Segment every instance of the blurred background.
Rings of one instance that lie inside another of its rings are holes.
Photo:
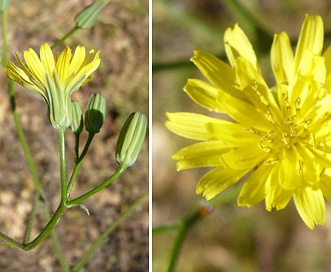
[[[208,169],[196,169],[177,172],[175,164],[170,158],[176,151],[192,142],[170,133],[164,126],[166,119],[165,111],[174,112],[184,111],[210,114],[208,111],[196,105],[182,90],[188,78],[202,78],[197,68],[189,61],[194,49],[206,50],[226,61],[223,44],[224,31],[238,22],[249,38],[254,47],[265,77],[270,85],[274,84],[270,63],[270,49],[274,33],[286,31],[295,45],[306,13],[323,16],[325,31],[325,47],[330,45],[331,17],[331,2],[327,0],[284,0],[278,1],[256,0],[247,1],[219,0],[153,0],[153,162],[153,228],[179,223],[182,218],[186,218],[201,208],[208,204],[201,195],[195,195],[195,187],[199,179]],[[327,203],[327,221],[325,226],[317,227],[312,231],[303,223],[291,202],[285,210],[267,212],[263,202],[251,208],[237,207],[236,200],[227,201],[225,194],[218,197],[213,204],[213,210],[209,215],[202,218],[192,227],[183,245],[176,271],[186,272],[191,271],[222,271],[226,272],[239,271],[252,272],[259,271],[278,272],[293,271],[314,272],[331,271],[331,205]],[[153,271],[158,272],[166,271],[169,263],[170,255],[177,232],[173,229],[167,231],[155,233],[153,237]]]
[[[88,51],[92,49],[101,51],[101,64],[92,81],[82,87],[80,91],[74,94],[74,99],[79,101],[84,109],[91,93],[98,92],[107,98],[107,116],[101,132],[95,136],[89,151],[84,161],[76,184],[73,189],[73,197],[84,193],[100,181],[110,176],[117,168],[114,152],[119,131],[131,112],[138,111],[148,114],[148,24],[148,0],[112,0],[102,12],[93,28],[86,30],[80,30],[64,42],[74,48],[78,45],[84,45]],[[90,216],[80,209],[71,209],[66,212],[56,229],[62,244],[66,258],[70,265],[78,260],[105,229],[136,199],[148,189],[148,136],[135,165],[131,167],[117,180],[110,186],[84,202],[90,212]],[[14,238],[22,239],[28,214],[30,213],[33,198],[34,188],[15,130],[10,109],[5,72],[1,70],[0,75],[1,88],[0,97],[0,230]],[[43,0],[39,1],[25,0],[11,0],[8,9],[8,35],[9,59],[17,63],[14,53],[23,51],[31,47],[38,52],[41,44],[47,42],[51,45],[59,39],[75,25],[74,16],[85,7],[93,2],[92,0]],[[60,188],[57,134],[48,122],[45,102],[41,98],[15,83],[15,88],[17,95],[17,109],[48,201],[53,212],[58,205]],[[89,261],[84,271],[148,271],[148,202],[147,197],[110,235]],[[0,247],[0,271],[62,271],[55,256],[51,241],[48,237],[39,247],[29,252],[23,252],[7,247]],[[73,160],[74,137],[68,132],[67,142],[68,150],[68,174],[74,165]],[[32,236],[37,235],[45,224],[40,208]],[[60,45],[55,51],[61,52],[65,45]],[[83,132],[82,145],[87,135]]]

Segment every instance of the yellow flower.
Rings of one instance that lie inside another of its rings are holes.
[[[275,35],[271,51],[271,61],[276,83],[271,89],[264,80],[254,51],[248,39],[240,27],[236,25],[225,32],[225,46],[230,66],[207,52],[196,51],[192,60],[210,83],[197,79],[189,79],[184,89],[191,99],[203,107],[215,112],[227,114],[229,118],[220,119],[193,113],[167,113],[169,120],[165,123],[168,129],[183,137],[200,141],[182,149],[173,156],[177,163],[178,170],[201,167],[214,167],[200,179],[196,189],[197,193],[201,193],[209,200],[241,180],[246,174],[250,174],[244,183],[237,200],[238,205],[249,207],[265,199],[266,209],[270,211],[274,208],[278,210],[285,208],[293,196],[296,208],[303,221],[310,229],[325,223],[325,198],[331,202],[331,46],[322,55],[323,39],[323,23],[321,17],[306,15],[294,56],[288,35],[285,32]]]
[[[53,54],[49,45],[47,43],[40,46],[40,56],[31,48],[23,53],[25,65],[20,57],[16,54],[20,67],[16,66],[13,62],[9,62],[5,70],[10,78],[30,90],[41,94],[44,98],[47,104],[49,112],[49,118],[53,127],[57,129],[64,129],[70,126],[71,104],[71,94],[79,89],[81,85],[85,84],[91,79],[91,75],[98,67],[100,63],[99,50],[95,55],[92,49],[86,56],[86,51],[84,46],[77,46],[73,55],[69,46],[66,46],[60,55]]]

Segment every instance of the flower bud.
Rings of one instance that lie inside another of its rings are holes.
[[[96,0],[95,2],[88,6],[78,14],[76,15],[75,19],[76,27],[83,29],[91,28],[94,24],[103,8],[111,1],[109,0]]]
[[[106,101],[105,97],[100,94],[92,94],[90,98],[86,109],[85,116],[85,126],[86,130],[90,133],[98,133],[103,125],[104,119],[105,121],[106,111]]]
[[[133,165],[137,158],[140,151],[145,138],[146,131],[147,127],[147,118],[143,113],[136,112],[131,114],[126,121],[121,131],[117,142],[116,151],[116,159],[119,165],[125,169],[130,166]]]
[[[8,6],[9,4],[9,0],[0,0],[0,10],[1,12],[5,10]]]
[[[71,119],[70,129],[75,135],[79,135],[82,131],[83,127],[83,120],[82,111],[80,105],[77,101],[72,101],[72,105],[71,108],[72,110],[70,119]]]

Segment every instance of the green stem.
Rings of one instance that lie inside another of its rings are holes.
[[[4,240],[5,241],[4,243],[0,243],[0,246],[9,246],[14,247],[19,249],[24,250],[24,248],[23,244],[1,232],[0,233],[0,239]]]
[[[67,202],[68,207],[69,206],[78,204],[82,201],[97,193],[98,192],[109,185],[110,184],[124,172],[124,169],[120,167],[119,167],[115,173],[107,179],[99,184],[98,186],[92,189],[86,193],[82,195],[81,196]]]
[[[124,219],[130,214],[137,205],[141,203],[141,202],[148,194],[148,192],[145,192],[128,207],[125,211],[121,213],[117,219],[105,230],[102,234],[91,246],[88,250],[82,257],[79,261],[71,270],[73,272],[81,271],[80,270],[87,262],[94,252],[100,247],[102,243],[104,243],[106,239],[109,235],[121,222]]]
[[[90,132],[86,143],[82,153],[79,157],[78,153],[78,149],[76,146],[77,150],[77,158],[78,158],[72,174],[69,181],[67,188],[67,198],[69,198],[70,194],[77,176],[83,160],[87,152],[95,134]]]
[[[197,211],[187,218],[183,220],[179,226],[177,237],[174,244],[167,272],[173,272],[179,256],[181,248],[188,232],[199,219],[200,219],[211,212],[211,208],[209,207],[203,207],[197,210]]]
[[[50,220],[46,226],[34,240],[29,243],[25,244],[24,245],[23,249],[26,251],[32,250],[33,249],[39,245],[53,230],[54,228],[57,224],[59,220],[65,211],[66,209],[66,204],[61,202],[57,209]]]
[[[66,166],[66,159],[65,140],[65,129],[59,129],[58,132],[58,137],[60,153],[60,165],[61,185],[61,203],[66,203],[67,201],[67,185]]]
[[[77,28],[76,26],[74,27],[59,40],[54,44],[51,47],[51,49],[53,49],[62,44],[64,41],[65,40],[76,32],[79,28]]]
[[[35,218],[36,217],[37,207],[39,203],[40,199],[40,195],[38,191],[36,191],[35,195],[33,200],[32,209],[30,213],[27,225],[24,236],[23,243],[28,243],[30,239],[32,229]]]
[[[50,234],[51,239],[53,244],[54,249],[58,259],[61,267],[64,272],[70,272],[69,265],[66,260],[58,237],[54,229]],[[47,206],[45,203],[42,207],[44,216],[47,221],[50,221],[51,217]]]

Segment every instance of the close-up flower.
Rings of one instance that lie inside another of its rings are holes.
[[[23,52],[24,63],[17,53],[16,55],[19,66],[10,61],[5,70],[8,76],[15,81],[32,91],[41,94],[47,103],[49,114],[49,119],[53,127],[57,129],[64,129],[70,126],[71,104],[71,94],[76,91],[84,84],[91,80],[91,75],[98,67],[100,63],[99,50],[95,55],[93,49],[86,54],[86,50],[84,46],[77,46],[73,54],[70,47],[66,46],[60,54],[53,53],[49,45],[47,43],[40,46],[40,56],[31,48]]]
[[[306,15],[295,52],[293,53],[289,37],[285,32],[275,35],[270,53],[271,64],[275,79],[274,86],[268,85],[262,74],[255,52],[249,40],[238,24],[226,30],[224,38],[225,49],[230,65],[209,53],[199,50],[195,51],[192,60],[209,82],[198,79],[189,79],[184,89],[193,101],[212,112],[219,113],[219,118],[189,112],[167,113],[168,119],[166,125],[169,130],[178,135],[198,142],[182,149],[172,156],[177,162],[177,170],[205,167],[213,168],[200,178],[195,191],[210,200],[243,179],[243,184],[237,200],[238,205],[250,207],[264,200],[267,211],[284,209],[292,199],[301,218],[309,228],[324,224],[326,215],[325,198],[331,202],[331,46],[322,54],[324,30],[321,16]]]

